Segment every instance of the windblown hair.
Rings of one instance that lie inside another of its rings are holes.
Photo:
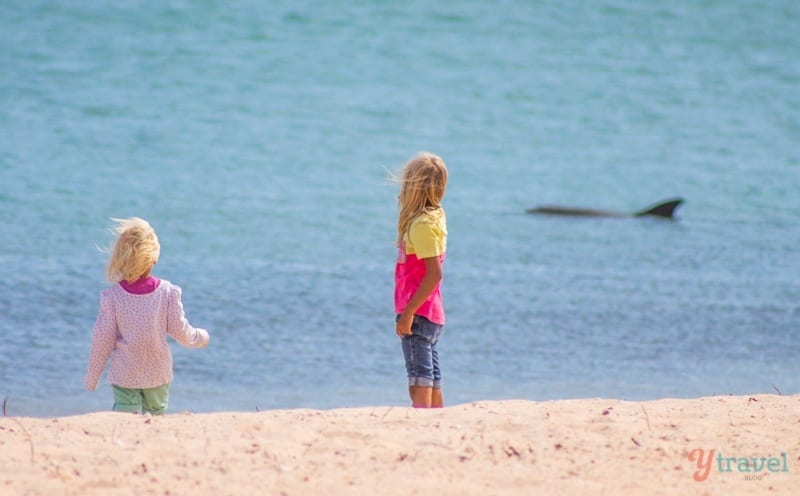
[[[133,217],[125,219],[112,218],[118,224],[110,230],[118,236],[111,252],[106,272],[106,278],[113,283],[122,281],[133,282],[149,274],[152,268],[158,260],[160,252],[160,245],[156,233],[147,221],[137,217]]]
[[[447,184],[447,170],[445,162],[438,156],[428,152],[422,152],[411,159],[406,163],[398,180],[401,184],[401,189],[398,197],[399,211],[397,233],[397,244],[401,245],[404,237],[414,219],[426,211],[432,211],[441,207],[441,201],[444,196]]]

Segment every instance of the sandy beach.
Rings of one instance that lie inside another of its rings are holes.
[[[538,494],[712,495],[795,494],[800,484],[800,396],[754,395],[632,402],[609,399],[589,399],[536,402],[511,400],[462,404],[439,410],[416,410],[400,406],[325,410],[287,410],[193,414],[186,412],[157,417],[105,412],[58,418],[0,417],[0,495],[212,495],[273,494],[277,495]]]

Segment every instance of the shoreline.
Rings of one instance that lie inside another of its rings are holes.
[[[370,494],[401,495],[426,492],[446,494],[648,494],[788,494],[800,484],[800,395],[787,396],[761,394],[750,396],[716,396],[693,399],[663,399],[637,402],[612,399],[577,399],[536,402],[524,400],[484,401],[421,411],[406,407],[365,407],[324,410],[301,409],[252,412],[174,413],[159,417],[103,412],[51,418],[0,417],[0,494],[119,494]]]

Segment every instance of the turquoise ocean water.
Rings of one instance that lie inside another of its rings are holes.
[[[609,397],[640,399],[800,391],[800,228],[800,4],[794,0],[600,1],[283,2],[8,1],[0,3],[0,394],[9,415],[67,415],[111,408],[111,390],[84,391],[82,380],[101,289],[110,217],[141,216],[155,225],[163,246],[156,274],[182,286],[187,317],[213,334],[210,348],[198,352],[176,346],[171,412],[407,404],[402,356],[393,328],[392,299],[396,186],[386,178],[414,153],[427,149],[444,156],[451,172],[446,207],[450,234],[443,292],[449,319],[441,345],[446,400],[451,404],[483,399]],[[677,220],[538,218],[523,210],[550,202],[631,212],[673,195],[686,199]]]

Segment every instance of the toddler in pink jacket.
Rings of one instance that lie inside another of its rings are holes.
[[[208,345],[210,334],[204,329],[192,327],[186,319],[181,299],[181,288],[165,280],[154,277],[151,272],[160,255],[160,245],[154,229],[144,220],[134,217],[126,219],[112,219],[118,223],[114,230],[117,238],[111,253],[106,273],[108,280],[114,284],[101,293],[99,313],[93,331],[88,367],[84,382],[87,389],[94,391],[109,360],[108,379],[114,391],[114,411],[164,414],[168,408],[169,386],[173,379],[173,362],[167,335],[189,348],[202,348]]]

